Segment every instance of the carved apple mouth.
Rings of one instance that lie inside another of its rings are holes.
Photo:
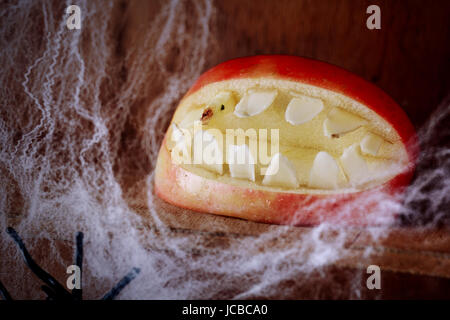
[[[384,119],[370,108],[347,96],[325,89],[295,81],[267,78],[248,78],[223,81],[209,84],[182,100],[173,118],[166,145],[171,154],[171,160],[194,174],[223,183],[258,189],[276,190],[284,192],[322,194],[355,192],[370,189],[383,184],[408,168],[408,158],[406,149],[395,129]],[[207,151],[213,154],[215,161],[196,161],[196,156]]]

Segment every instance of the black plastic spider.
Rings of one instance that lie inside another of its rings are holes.
[[[82,289],[74,289],[70,292],[65,289],[57,280],[39,266],[31,257],[18,233],[13,228],[8,227],[6,231],[12,238],[21,252],[26,264],[37,277],[46,284],[41,286],[41,288],[47,295],[47,300],[82,300]],[[107,293],[102,298],[102,300],[113,300],[140,272],[140,268],[134,268],[126,275]],[[84,236],[82,232],[77,232],[76,237],[76,244],[75,263],[82,272],[83,248],[83,238]],[[0,280],[0,295],[5,300],[12,300],[12,298]]]

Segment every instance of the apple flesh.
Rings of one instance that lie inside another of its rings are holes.
[[[362,225],[376,224],[380,215],[395,216],[395,212],[372,210],[377,205],[373,195],[386,194],[400,201],[399,197],[411,179],[418,150],[414,129],[401,108],[381,90],[358,77],[341,69],[321,62],[290,56],[256,56],[228,61],[204,73],[180,102],[159,153],[155,175],[155,191],[159,197],[175,205],[199,211],[272,223],[303,225],[312,225],[325,221],[337,221],[341,223]],[[265,161],[249,147],[254,143],[260,147],[262,136],[246,135],[241,143],[220,139],[220,133],[225,137],[229,129],[246,131],[276,130],[279,138],[278,150]],[[225,161],[220,163],[185,163],[174,160],[174,150],[180,145],[193,147],[185,153],[210,151]],[[240,154],[246,160],[242,163],[232,161]],[[194,127],[202,125],[200,139]],[[350,206],[357,206],[358,210],[343,210]],[[379,169],[387,166],[396,170],[388,171]],[[205,142],[199,148],[195,141]]]

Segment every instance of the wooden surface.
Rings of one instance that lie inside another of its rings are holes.
[[[346,299],[350,298],[377,299],[424,299],[449,298],[450,286],[450,232],[443,230],[438,231],[404,228],[391,231],[389,235],[380,242],[373,242],[364,229],[346,229],[346,239],[341,258],[334,263],[319,268],[315,271],[304,273],[299,270],[290,278],[275,284],[269,290],[270,294],[254,294],[247,297],[253,299]],[[147,218],[139,229],[144,233],[152,233],[152,239],[145,248],[150,252],[165,252],[169,250],[155,235],[160,235],[161,239],[169,237],[193,241],[183,241],[178,250],[183,250],[194,261],[203,257],[212,255],[215,250],[225,250],[239,243],[248,243],[249,248],[254,248],[254,253],[274,252],[278,248],[287,252],[302,245],[302,238],[310,236],[311,228],[279,226],[257,223],[189,211],[174,207],[155,198],[155,207],[164,226],[156,225],[149,216],[146,206],[134,206],[134,210]],[[52,245],[48,240],[38,240],[37,245],[31,250],[31,254],[40,265],[62,283],[67,280],[66,267],[73,263],[74,242],[69,239],[56,239]],[[1,277],[4,284],[15,298],[28,299],[45,298],[39,289],[40,283],[21,260],[5,260],[0,267],[0,273],[9,274],[8,269],[24,276],[18,282],[13,275],[9,277]],[[234,281],[220,282],[221,275],[200,269],[195,272],[188,272],[189,279],[201,280],[203,276],[216,277],[220,291],[201,299],[230,299],[254,285],[258,274],[236,274]],[[89,272],[89,261],[86,261],[83,282],[86,299],[97,299],[110,289],[115,283],[93,277]],[[369,290],[366,286],[367,273],[365,269],[370,263],[381,267],[381,290]],[[259,237],[269,232],[275,235],[282,229],[280,238],[270,237],[266,242]],[[11,241],[7,247],[0,247],[1,252],[11,253],[17,249]],[[238,261],[252,255],[252,250],[240,250]],[[331,243],[336,235],[331,231],[324,233],[324,238]],[[363,253],[370,245],[375,248],[374,254],[366,257]],[[56,262],[54,257],[47,253],[55,251],[55,246],[59,253],[59,258]],[[296,262],[300,268],[303,260],[299,256]],[[85,250],[96,244],[86,242]],[[35,240],[31,238],[24,238],[25,243]]]

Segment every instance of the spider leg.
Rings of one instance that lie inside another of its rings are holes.
[[[57,298],[55,292],[49,287],[45,285],[42,285],[41,288],[47,296],[46,300],[57,300]]]
[[[138,268],[133,268],[130,272],[119,281],[108,293],[103,296],[102,300],[111,300],[115,298],[124,288],[126,286],[140,273],[140,269]]]
[[[76,247],[75,260],[75,264],[79,267],[80,271],[80,285],[81,283],[80,289],[73,288],[75,289],[72,290],[72,294],[75,300],[82,300],[82,273],[83,253],[83,241],[84,235],[82,232],[78,232],[76,236]]]
[[[64,288],[57,280],[48,273],[41,268],[32,258],[25,246],[22,240],[16,231],[12,227],[8,227],[7,232],[12,238],[18,246],[27,265],[35,275],[50,287],[55,293],[55,298],[60,299],[72,299],[71,294],[67,291]]]
[[[5,288],[3,284],[0,280],[0,295],[3,299],[4,300],[12,300],[12,298],[6,288],[6,286]]]

